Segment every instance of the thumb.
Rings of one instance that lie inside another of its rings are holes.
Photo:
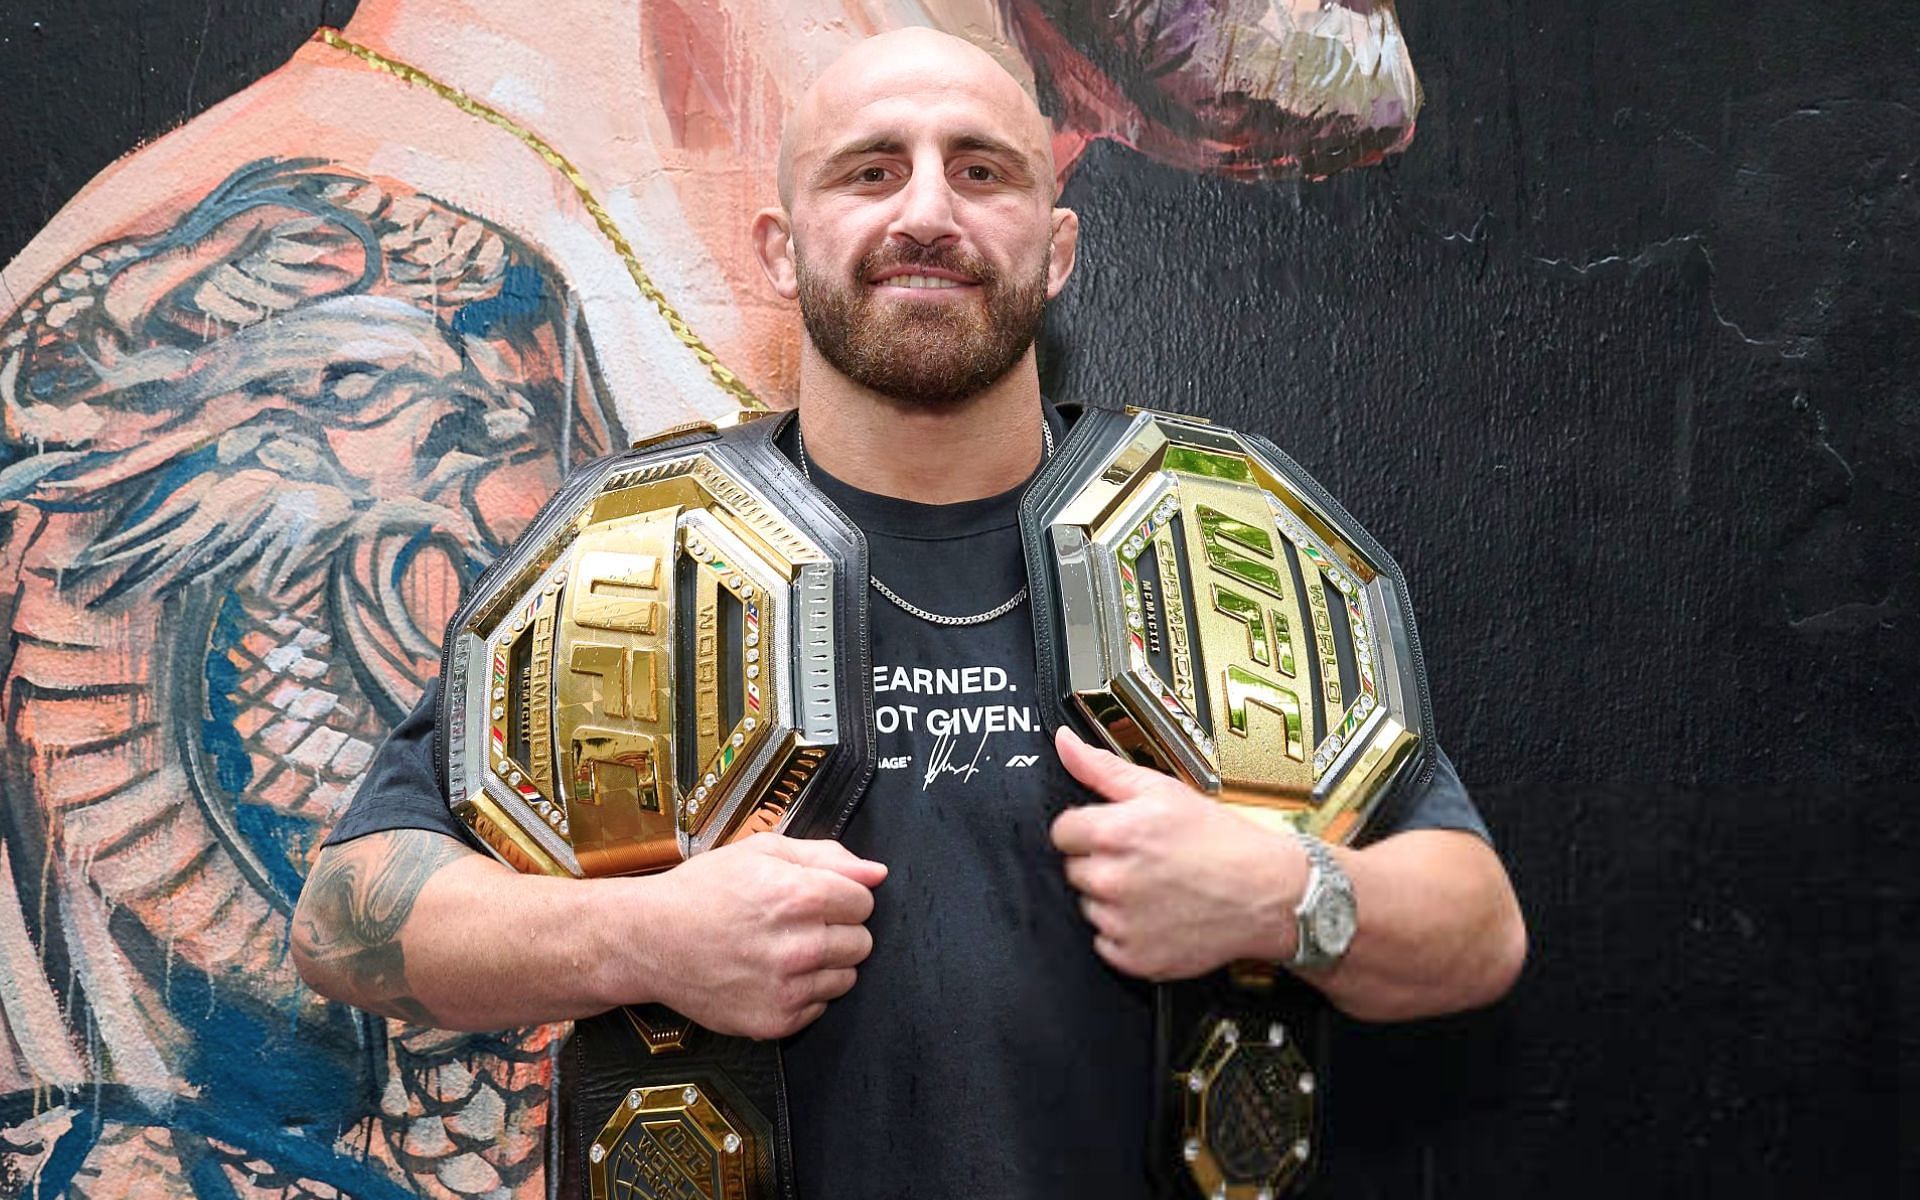
[[[1055,744],[1063,765],[1076,780],[1105,799],[1116,801],[1131,799],[1164,781],[1165,777],[1156,771],[1130,763],[1104,748],[1091,745],[1082,739],[1069,727],[1062,725],[1056,733]]]

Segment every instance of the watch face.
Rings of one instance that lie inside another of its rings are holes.
[[[1322,952],[1334,956],[1345,954],[1356,931],[1357,919],[1356,908],[1352,896],[1338,891],[1327,894],[1312,914],[1313,938]]]

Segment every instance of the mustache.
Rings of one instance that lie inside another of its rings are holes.
[[[884,245],[863,257],[856,268],[856,278],[863,282],[872,278],[875,273],[890,268],[929,268],[962,274],[986,286],[998,282],[998,274],[986,260],[950,245],[925,245],[909,242]]]

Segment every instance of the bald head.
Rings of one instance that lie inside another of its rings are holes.
[[[843,148],[835,139],[881,136],[885,104],[900,100],[930,102],[959,95],[980,103],[989,121],[1000,126],[1000,136],[1029,161],[1037,178],[1052,181],[1054,174],[1050,126],[1023,84],[994,57],[970,42],[930,28],[910,27],[874,36],[856,44],[831,64],[805,91],[784,125],[778,164],[778,185],[782,207],[792,210],[797,185]]]

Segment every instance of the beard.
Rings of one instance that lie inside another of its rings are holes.
[[[983,260],[949,247],[909,246],[886,246],[863,257],[847,281],[836,281],[809,268],[803,255],[797,263],[800,308],[808,335],[825,360],[847,378],[898,403],[924,408],[955,408],[998,381],[1021,360],[1040,332],[1046,300],[1047,262],[1026,279],[1010,280]],[[962,274],[977,282],[983,304],[881,303],[869,281],[878,270],[896,266],[940,269]]]

